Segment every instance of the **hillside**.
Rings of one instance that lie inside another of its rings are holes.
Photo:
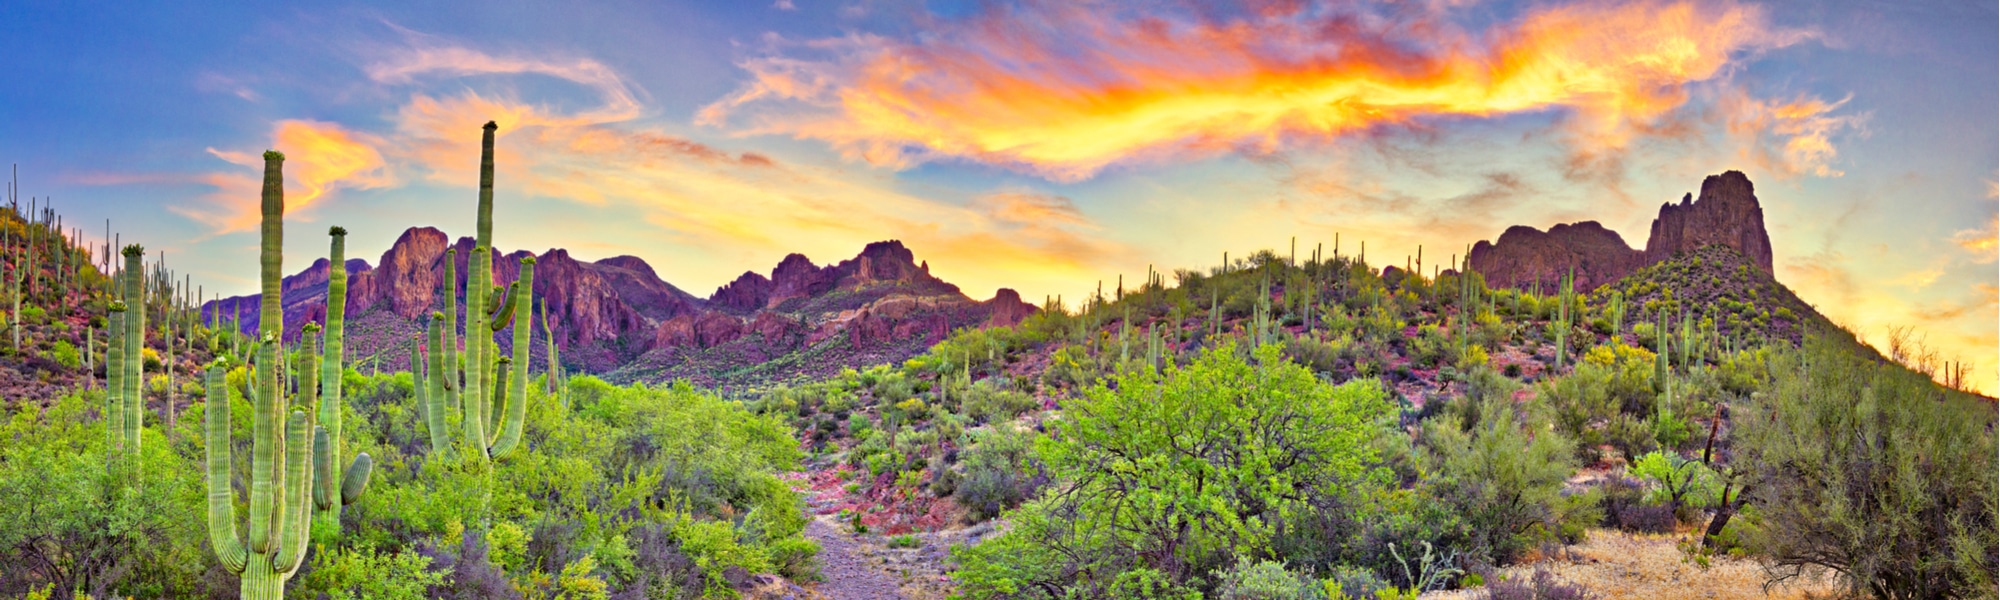
[[[1752,389],[1740,377],[1745,365],[1761,362],[1769,345],[1796,347],[1813,335],[1834,340],[1869,362],[1883,357],[1841,330],[1772,276],[1768,260],[1745,256],[1731,241],[1738,235],[1658,256],[1624,247],[1634,266],[1590,289],[1546,286],[1519,264],[1497,264],[1504,274],[1483,273],[1475,250],[1470,271],[1444,270],[1433,279],[1392,267],[1376,268],[1347,255],[1287,259],[1267,250],[1226,265],[1153,277],[1143,286],[1088,300],[1080,308],[1040,312],[1014,326],[960,332],[910,361],[848,372],[818,383],[767,389],[760,408],[793,421],[819,455],[812,481],[823,513],[852,515],[876,531],[926,531],[989,518],[1039,485],[1017,478],[1013,492],[982,487],[968,499],[963,485],[983,467],[961,463],[981,432],[1010,421],[1038,432],[1093,386],[1121,373],[1180,365],[1213,348],[1277,344],[1283,355],[1328,382],[1380,381],[1409,426],[1495,386],[1512,389],[1516,399],[1559,394],[1563,380],[1638,377],[1637,383],[1609,383],[1630,413],[1575,407],[1570,433],[1589,443],[1590,468],[1611,469],[1652,443],[1655,393],[1672,385],[1674,403],[1695,406],[1668,422],[1684,431],[1705,432],[1722,427],[1713,408],[1742,398]],[[1655,350],[1665,350],[1667,379],[1655,374]],[[1570,266],[1603,264],[1582,253],[1569,253]],[[1747,248],[1768,248],[1759,221]],[[1663,207],[1663,214],[1690,214],[1685,203]],[[1487,285],[1502,276],[1521,287]],[[1643,440],[1635,441],[1632,422],[1644,428]],[[1502,254],[1519,247],[1503,240]]]

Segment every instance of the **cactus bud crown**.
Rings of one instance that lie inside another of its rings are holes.
[[[329,235],[338,237],[347,235],[347,231],[344,227],[338,226],[334,226],[329,229]]]
[[[285,160],[285,156],[283,153],[273,150],[268,150],[263,153],[264,160],[269,161],[274,160],[281,161]]]

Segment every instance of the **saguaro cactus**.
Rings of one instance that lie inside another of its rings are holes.
[[[113,448],[123,448],[125,422],[124,387],[123,380],[125,372],[123,365],[124,346],[122,340],[123,322],[128,309],[123,302],[113,301],[109,308],[106,369],[106,392],[105,415],[107,426],[107,434]]]
[[[501,359],[494,335],[512,323],[516,307],[525,302],[532,306],[532,256],[522,260],[521,278],[503,292],[493,285],[491,230],[493,174],[493,140],[497,125],[489,121],[483,128],[481,174],[476,245],[469,259],[465,283],[465,303],[463,385],[446,364],[445,393],[462,408],[461,435],[471,452],[467,458],[478,462],[506,455],[518,444],[525,407],[526,341],[518,342],[514,350],[522,372],[511,381],[496,373]],[[448,353],[456,344],[451,327],[453,290],[446,290],[446,339],[440,340]],[[448,287],[455,284],[447,262]],[[516,332],[517,340],[523,336],[526,321]]]
[[[123,429],[125,451],[136,454],[140,449],[140,437],[145,409],[143,400],[144,382],[144,350],[146,311],[141,275],[141,261],[145,249],[135,243],[122,249],[125,260],[123,290],[125,302],[128,308],[123,319],[121,341],[124,346],[120,368],[124,371],[121,376],[124,421]]]
[[[315,498],[330,496],[330,487],[316,487],[315,467],[323,473],[332,467],[324,429],[318,428],[310,411],[292,410],[280,429],[280,418],[288,406],[280,381],[282,318],[281,302],[283,189],[281,153],[265,152],[260,265],[262,283],[260,334],[249,397],[254,413],[247,538],[238,538],[231,482],[232,451],[226,373],[228,359],[219,359],[207,371],[205,423],[207,461],[208,523],[211,545],[222,567],[240,576],[240,598],[260,600],[282,598],[284,585],[303,562]],[[363,453],[355,461],[339,491],[341,504],[350,503],[364,491],[372,461]],[[314,377],[318,364],[309,360],[304,362],[299,404],[310,408],[315,396]]]
[[[330,266],[326,316],[327,327],[323,336],[323,363],[319,370],[319,420],[325,431],[323,440],[316,437],[315,465],[319,473],[326,475],[314,493],[317,513],[337,532],[341,507],[353,499],[333,492],[344,489],[343,480],[356,473],[365,478],[370,468],[367,455],[361,454],[343,471],[337,468],[342,462],[342,399],[341,384],[344,368],[344,315],[347,297],[344,263],[344,240],[347,230],[337,226],[331,228]],[[300,387],[311,387],[311,376]]]

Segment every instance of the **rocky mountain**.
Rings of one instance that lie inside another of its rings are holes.
[[[563,248],[537,254],[533,335],[539,344],[543,309],[566,368],[600,374],[617,381],[688,378],[704,384],[780,381],[830,370],[906,359],[958,328],[1013,324],[1037,310],[1005,288],[987,302],[973,301],[953,285],[936,278],[900,241],[870,243],[856,257],[820,267],[801,254],[788,255],[768,275],[748,271],[704,300],[665,282],[643,258],[622,255],[592,262],[575,259]],[[433,227],[407,229],[373,266],[361,259],[347,260],[349,361],[386,369],[402,368],[431,313],[444,307],[440,292],[446,256],[454,258],[460,324],[465,314],[463,284],[474,240],[462,237],[454,241]],[[286,338],[297,340],[305,322],[323,322],[330,263],[324,258],[284,280]],[[203,306],[203,319],[235,320],[242,331],[253,332],[259,323],[257,294],[215,300]],[[518,278],[518,263],[529,251],[495,252],[495,280],[503,287]],[[537,347],[531,368],[545,369],[546,355]],[[511,345],[511,329],[495,335],[504,349]]]
[[[1679,204],[1662,204],[1643,251],[1629,247],[1620,235],[1593,221],[1556,225],[1545,232],[1526,226],[1509,227],[1494,242],[1482,241],[1474,246],[1469,257],[1473,269],[1482,274],[1491,286],[1557,290],[1564,275],[1574,272],[1578,290],[1589,290],[1618,280],[1642,268],[1671,259],[1675,255],[1717,244],[1732,248],[1768,274],[1772,272],[1772,251],[1761,208],[1748,177],[1737,170],[1705,178],[1699,196],[1685,195]]]

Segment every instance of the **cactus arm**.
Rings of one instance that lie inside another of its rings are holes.
[[[518,296],[516,292],[520,282],[516,281],[508,286],[507,290],[504,294],[505,301],[498,311],[493,314],[489,320],[488,328],[493,333],[497,333],[505,329],[512,324]]]
[[[314,472],[314,484],[311,492],[313,504],[316,510],[325,510],[330,507],[332,499],[328,493],[326,482],[331,479],[332,467],[331,457],[327,451],[328,441],[328,433],[324,426],[315,427],[312,443],[312,465]]]
[[[410,371],[413,381],[413,401],[418,412],[420,421],[428,427],[430,423],[428,395],[428,378],[424,365],[422,345],[411,347],[410,358]]]
[[[492,449],[489,456],[499,457],[498,444],[502,427],[501,418],[505,413],[508,392],[506,382],[510,376],[511,358],[503,356],[499,358],[498,363],[495,369],[497,373],[496,384],[491,387],[491,403],[488,408],[487,439],[488,447]]]
[[[229,572],[241,573],[247,561],[247,553],[237,535],[231,483],[232,446],[230,440],[230,400],[226,385],[225,362],[219,361],[208,370],[204,388],[207,395],[204,413],[206,440],[207,525],[211,545],[221,565]]]
[[[449,385],[446,376],[448,370],[445,365],[441,332],[442,313],[434,313],[428,328],[429,357],[428,372],[424,380],[428,406],[426,412],[427,424],[430,431],[433,452],[442,455],[449,447],[449,435],[446,428],[445,408]]]
[[[539,306],[539,311],[544,341],[547,347],[547,359],[545,364],[547,371],[545,385],[552,395],[556,392],[558,360],[557,350],[548,315],[547,298]]]
[[[485,455],[486,439],[483,429],[486,420],[482,403],[486,400],[487,374],[492,362],[487,350],[492,338],[489,330],[482,330],[472,322],[474,315],[487,310],[486,299],[492,284],[491,261],[491,232],[494,174],[494,140],[498,124],[490,121],[482,126],[481,162],[476,225],[475,249],[469,258],[469,270],[465,286],[467,318],[465,330],[465,403],[469,409],[465,415],[468,422],[467,441],[478,446],[481,454]]]
[[[451,248],[446,250],[444,277],[444,308],[442,313],[445,342],[443,346],[433,348],[442,349],[444,370],[433,368],[431,372],[443,375],[447,388],[458,389],[459,383],[460,363],[458,353],[457,303],[458,283],[456,272],[456,248]]]
[[[476,460],[483,460],[487,455],[484,411],[481,405],[488,400],[479,395],[472,387],[480,377],[478,365],[468,365],[465,390],[456,395],[461,404],[463,437],[464,442],[471,447],[472,457]],[[468,359],[472,358],[470,348],[476,344],[468,343]]]
[[[530,358],[532,319],[524,318],[514,323],[512,345],[514,369],[511,381],[506,383],[509,393],[501,426],[501,433],[493,448],[493,457],[507,456],[520,441],[525,417],[527,379],[530,369]],[[533,270],[536,262],[533,255],[521,259],[519,280],[507,304],[510,309],[518,305],[523,307],[532,306]]]
[[[344,475],[342,481],[340,500],[341,505],[352,505],[366,490],[372,470],[372,457],[365,452],[360,452],[357,456]]]
[[[106,371],[106,396],[105,411],[107,426],[107,435],[113,448],[122,448],[124,424],[123,381],[123,354],[122,327],[126,309],[123,303],[114,301],[109,308]]]
[[[261,233],[260,260],[261,288],[259,325],[261,333],[282,335],[283,330],[283,313],[281,303],[282,264],[284,196],[282,167],[285,156],[275,151],[268,151],[264,154],[265,164],[261,202]]]
[[[286,430],[286,439],[291,440],[286,449],[285,472],[287,476],[280,505],[273,508],[284,515],[279,527],[279,542],[271,557],[271,569],[286,577],[297,568],[302,561],[309,535],[311,506],[309,489],[313,483],[310,463],[313,445],[308,442],[308,411],[299,410],[291,413]]]

